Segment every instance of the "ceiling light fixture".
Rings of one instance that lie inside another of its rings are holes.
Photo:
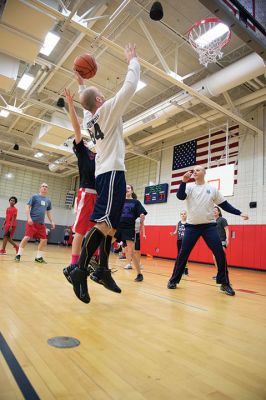
[[[31,85],[34,79],[34,76],[30,75],[25,73],[20,80],[17,86],[22,89],[25,90],[27,90]]]
[[[44,55],[49,56],[57,44],[61,37],[51,32],[48,32],[45,38],[43,46],[40,50],[40,53]]]
[[[39,152],[35,153],[34,157],[36,158],[40,158],[43,157],[44,154],[42,152]]]
[[[60,168],[58,164],[52,163],[51,162],[48,166],[48,168],[51,172],[55,172]]]
[[[3,110],[0,110],[0,117],[2,117],[7,118],[9,115],[10,114],[9,111],[5,110],[1,109]]]
[[[173,71],[171,71],[167,74],[170,76],[178,80],[178,81],[182,81],[183,80],[182,76],[179,75]]]
[[[211,29],[204,33],[195,40],[195,43],[198,45],[203,47],[212,42],[229,31],[229,27],[226,25],[222,23],[219,23]]]
[[[144,82],[140,80],[139,80],[136,90],[137,93],[140,89],[141,90],[146,86],[148,85]]]

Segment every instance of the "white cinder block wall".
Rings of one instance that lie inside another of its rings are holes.
[[[53,212],[55,223],[61,225],[72,225],[74,219],[74,215],[72,211],[65,208],[65,199],[67,191],[71,189],[71,178],[62,178],[22,167],[16,167],[0,164],[0,217],[5,218],[5,211],[9,204],[8,200],[11,196],[15,196],[18,198],[18,202],[16,206],[18,209],[18,220],[26,220],[25,207],[26,203],[30,196],[39,192],[40,183],[46,182],[49,187],[48,197],[52,200]],[[12,174],[12,176],[8,178],[8,174]],[[46,218],[47,224],[49,222]]]
[[[137,195],[139,200],[143,203],[144,195],[144,187],[148,185],[152,185],[156,183],[157,167],[157,163],[153,161],[146,158],[136,156],[132,161],[126,163],[126,180],[128,184],[132,184]]]
[[[248,113],[245,118],[251,123],[254,124],[264,131],[264,137],[246,130],[244,127],[240,126],[240,142],[238,162],[238,184],[234,186],[234,196],[225,198],[234,206],[244,212],[248,213],[250,217],[249,221],[244,221],[239,217],[224,212],[224,217],[228,220],[229,224],[266,224],[266,196],[265,181],[266,167],[265,146],[266,144],[265,119],[263,106],[259,106],[255,111]],[[145,206],[148,212],[146,219],[146,225],[175,225],[181,211],[186,208],[186,201],[178,201],[175,194],[169,194],[167,203]],[[127,182],[132,184],[136,188],[136,192],[140,201],[143,202],[144,196],[144,187],[149,184],[148,176],[152,177],[150,184],[159,183],[159,178],[156,164],[151,162],[150,173],[144,170],[150,162],[139,157],[127,163]],[[173,141],[164,143],[165,149],[162,155],[160,175],[160,183],[169,183],[169,193],[170,187],[173,151],[173,146],[177,144],[185,142],[206,134],[208,132],[199,128],[198,134],[177,136]],[[249,201],[257,201],[257,209],[252,209],[249,208]],[[138,166],[141,166],[141,175],[137,174]],[[157,174],[154,182],[154,176],[157,170]],[[144,178],[142,181],[141,176]]]
[[[245,128],[240,127],[240,141],[238,175],[238,182],[234,190],[234,196],[226,199],[235,206],[249,214],[251,220],[243,222],[239,217],[226,213],[224,215],[230,224],[266,224],[266,190],[265,186],[266,166],[265,151],[266,147],[265,114],[264,107],[260,106],[254,111],[243,117],[253,124],[264,130],[264,136],[255,135],[251,132],[247,132]],[[38,192],[39,184],[45,181],[49,186],[49,195],[53,204],[53,211],[56,223],[62,225],[71,225],[74,221],[74,213],[64,208],[66,192],[71,189],[71,178],[62,178],[20,167],[11,167],[0,164],[0,217],[5,217],[5,210],[8,205],[8,198],[14,194],[19,200],[17,207],[19,211],[19,219],[25,220],[25,203],[31,195]],[[206,134],[206,130],[200,128],[197,135],[179,135],[171,141],[163,143],[166,148],[163,152],[161,158],[161,165],[159,169],[156,162],[142,157],[137,157],[126,163],[127,170],[126,174],[127,182],[133,185],[140,201],[143,202],[144,196],[144,187],[158,183],[169,183],[170,187],[173,150],[173,146]],[[180,211],[185,209],[185,202],[178,201],[175,194],[169,194],[167,203],[145,206],[148,212],[146,219],[146,225],[174,225],[179,218]],[[257,201],[257,209],[249,209],[249,201]],[[13,179],[6,178],[7,173],[13,173]],[[151,156],[159,158],[158,152]]]

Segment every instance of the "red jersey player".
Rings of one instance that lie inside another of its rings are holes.
[[[18,247],[14,241],[12,239],[16,229],[17,217],[17,207],[16,209],[15,205],[17,202],[17,198],[13,196],[9,198],[9,202],[10,206],[6,209],[6,216],[3,228],[4,230],[2,249],[0,251],[0,255],[4,255],[6,254],[6,250],[5,249],[8,241],[9,242],[14,246],[14,247],[17,253]]]

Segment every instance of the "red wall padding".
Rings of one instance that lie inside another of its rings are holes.
[[[266,270],[266,225],[230,225],[230,243],[228,249],[226,250],[227,256],[227,261],[229,266],[237,266],[239,267]],[[176,228],[173,226],[145,226],[147,240],[141,239],[141,254],[161,257],[175,259],[177,254],[176,237],[169,234]],[[192,261],[208,263],[213,263],[212,253],[210,251],[202,238],[200,239],[192,251],[189,260]]]

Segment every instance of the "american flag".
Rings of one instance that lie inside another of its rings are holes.
[[[172,173],[170,191],[170,193],[176,193],[181,182],[183,174],[189,170],[192,170],[195,165],[200,165],[207,167],[208,162],[209,142],[209,135],[205,135],[205,136],[174,146],[173,152]],[[210,144],[211,157],[210,168],[221,166],[226,164],[225,153],[226,137],[226,133],[223,129],[218,131],[211,133]],[[229,128],[228,164],[235,163],[235,178],[234,183],[237,184],[237,180],[238,164],[237,165],[239,146],[239,126],[237,125]]]

